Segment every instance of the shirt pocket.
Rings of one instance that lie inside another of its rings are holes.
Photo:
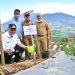
[[[11,42],[7,41],[5,43],[5,47],[6,49],[10,49],[11,48],[10,43]]]

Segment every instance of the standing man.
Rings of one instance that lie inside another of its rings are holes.
[[[3,47],[4,52],[5,62],[6,64],[10,64],[12,62],[12,58],[14,54],[15,56],[15,62],[18,62],[20,58],[20,55],[17,53],[16,53],[15,49],[17,49],[16,46],[18,46],[18,51],[22,51],[22,50],[26,49],[26,46],[22,44],[21,44],[20,40],[15,32],[16,32],[16,25],[14,24],[9,24],[8,31],[6,32],[2,35]]]
[[[25,19],[22,24],[22,27],[32,25],[33,24],[31,20],[30,19],[30,13],[28,12],[27,11],[24,15]],[[32,40],[31,35],[25,35],[23,36],[24,44],[27,46],[32,45]],[[30,59],[31,54],[28,53],[28,51],[27,49],[25,53],[26,57]]]
[[[51,40],[50,36],[51,37],[50,29],[48,25],[43,19],[43,18],[42,14],[38,13],[40,14],[37,14],[37,20],[34,24],[36,25],[37,29],[37,33],[38,47],[39,49],[37,51],[37,55],[40,56],[41,56],[41,53],[45,52],[49,51],[48,50],[47,46],[48,48],[47,44],[48,46],[48,41]]]
[[[16,26],[16,32],[19,38],[21,39],[22,37],[22,24],[21,26],[22,22],[20,19],[20,10],[19,9],[15,9],[14,11],[14,15],[13,19],[8,23],[11,24],[15,24]]]

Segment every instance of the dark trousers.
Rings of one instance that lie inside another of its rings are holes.
[[[20,47],[17,45],[16,45],[14,49],[15,49],[15,54],[14,52],[15,57],[14,61],[17,62],[21,59],[22,54],[24,50],[24,49]]]
[[[16,45],[14,49],[15,49],[15,52],[12,52],[12,55],[8,55],[7,53],[4,53],[5,61],[6,65],[7,64],[13,63],[12,62],[14,59],[14,62],[19,62],[21,60],[21,56],[24,50],[24,49],[20,47],[17,45]],[[13,60],[12,58],[13,55],[15,55],[15,57]]]
[[[5,63],[7,64],[11,64],[12,60],[13,53],[12,55],[10,55],[6,54],[8,53],[4,53]]]

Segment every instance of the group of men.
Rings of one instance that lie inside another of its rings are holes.
[[[17,62],[21,59],[21,55],[25,49],[25,54],[26,58],[30,59],[28,58],[30,58],[27,48],[28,45],[32,45],[32,40],[31,35],[24,35],[24,31],[23,33],[24,29],[23,31],[23,26],[25,26],[34,25],[32,24],[36,25],[37,31],[37,36],[38,48],[35,49],[38,49],[34,51],[36,51],[36,56],[40,57],[38,56],[40,56],[42,52],[48,51],[48,46],[50,39],[51,41],[51,36],[50,29],[47,23],[47,22],[44,21],[43,18],[42,14],[38,13],[36,17],[37,19],[38,20],[33,23],[30,18],[30,13],[28,12],[27,11],[24,15],[25,20],[23,21],[20,20],[20,10],[19,9],[15,9],[14,11],[14,15],[13,19],[9,22],[9,26],[8,27],[7,32],[6,32],[2,35],[3,45],[4,55],[5,59],[5,63],[9,64],[13,62],[13,61]],[[14,57],[14,61],[13,59]]]

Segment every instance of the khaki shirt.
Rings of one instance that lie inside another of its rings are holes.
[[[28,20],[24,20],[22,24],[22,28],[24,26],[32,25],[33,24],[31,20],[27,21]],[[28,37],[26,38],[30,37],[30,35],[26,35],[23,37]]]
[[[22,26],[26,26],[31,25],[33,24],[31,20],[27,21],[28,20],[24,20],[22,24]]]
[[[37,29],[37,35],[39,36],[50,35],[50,29],[48,25],[45,21],[37,22],[37,20],[34,24],[36,25]]]

